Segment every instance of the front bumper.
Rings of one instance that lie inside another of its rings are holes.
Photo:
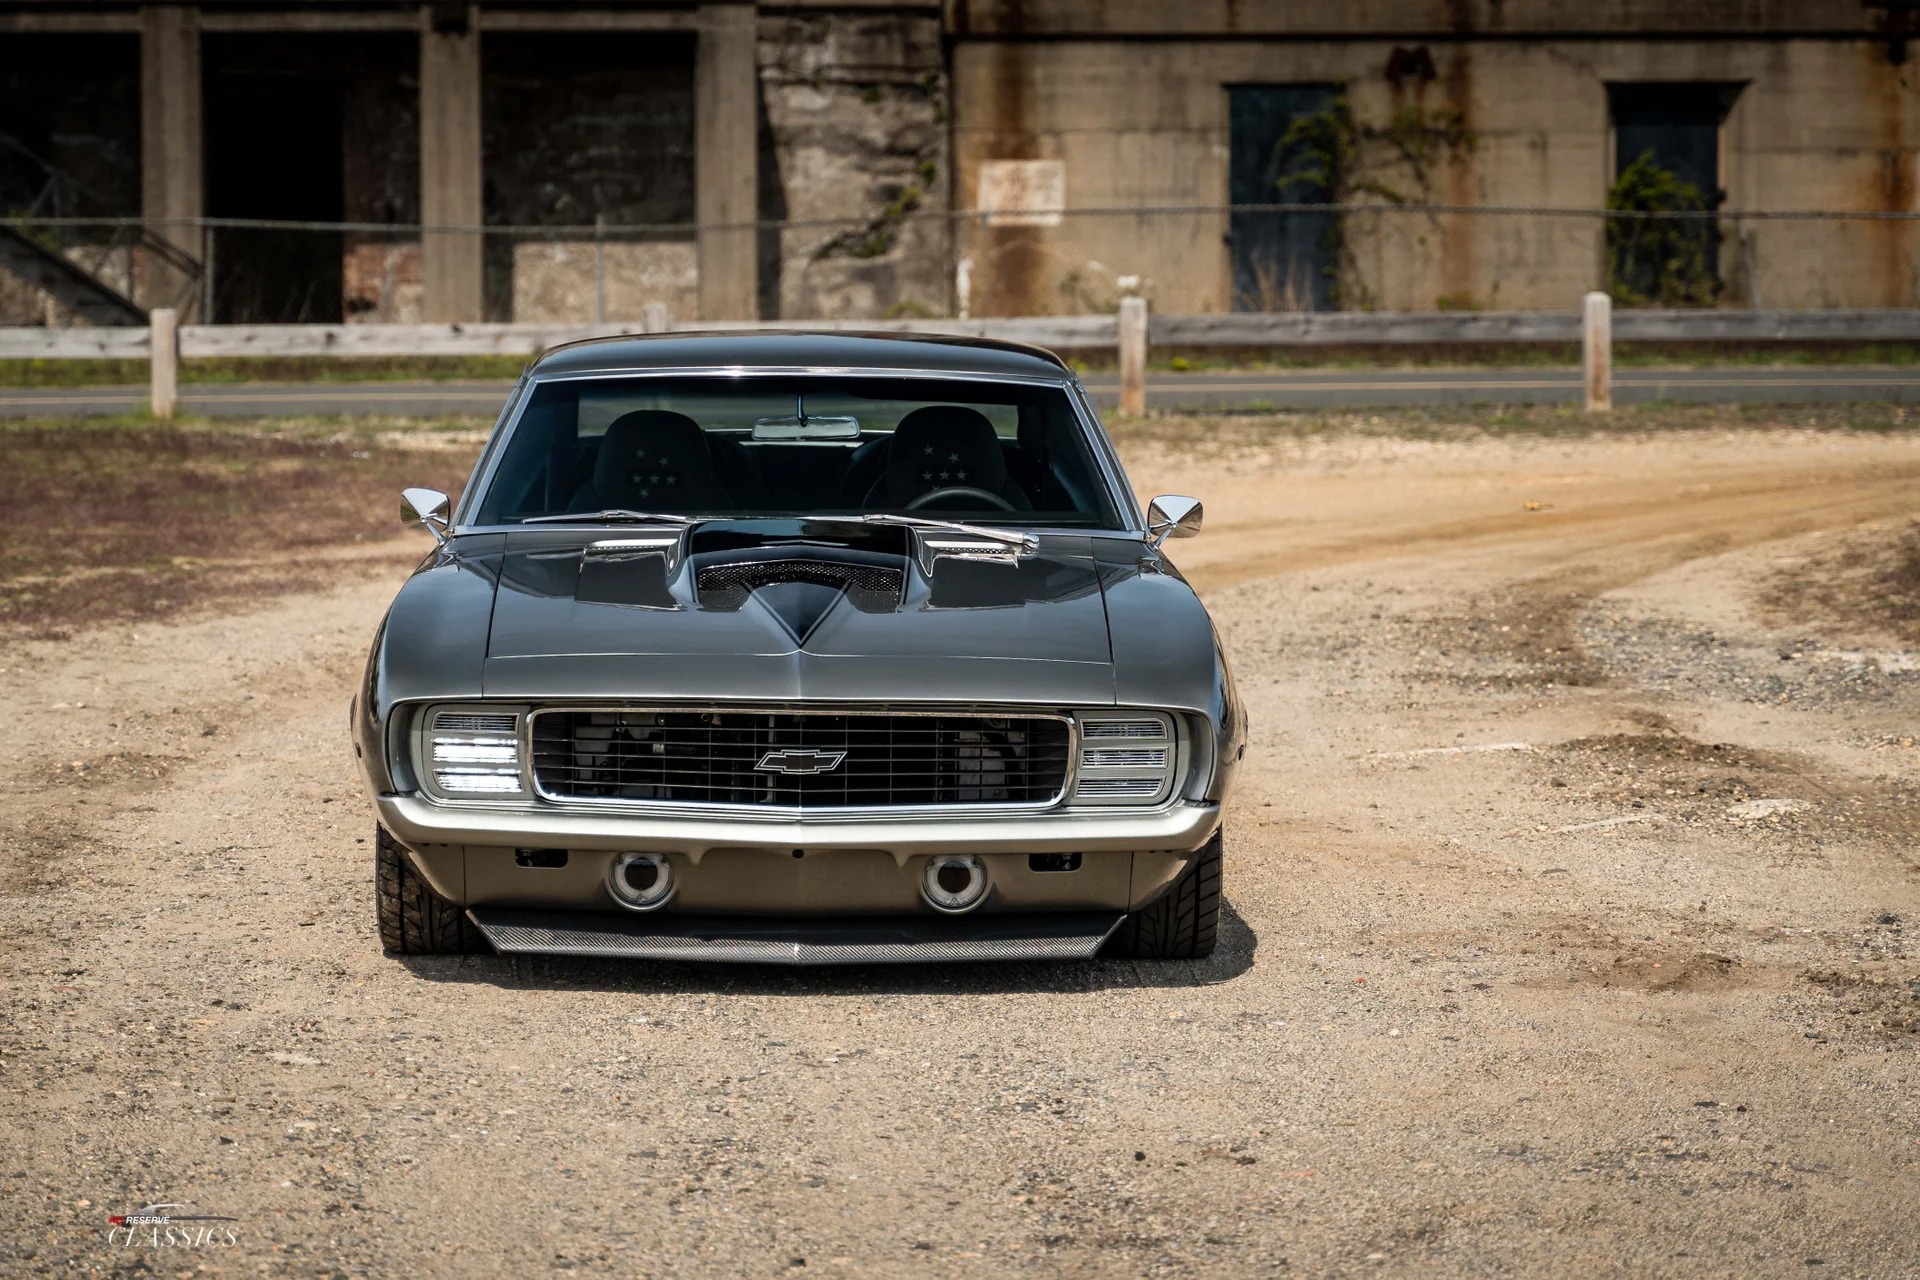
[[[603,851],[646,850],[682,854],[694,864],[714,849],[784,852],[797,848],[887,852],[901,865],[916,856],[949,854],[1105,852],[1151,850],[1188,854],[1204,845],[1221,823],[1219,805],[1180,803],[1138,815],[1117,811],[1013,817],[840,820],[740,820],[563,811],[489,810],[443,806],[412,795],[384,794],[376,798],[381,822],[400,842],[417,849],[424,845],[547,847]]]
[[[1140,814],[1109,810],[1020,816],[843,820],[764,820],[442,806],[409,794],[377,797],[381,823],[410,851],[415,865],[440,896],[468,907],[623,912],[606,885],[617,854],[630,851],[666,854],[678,887],[656,914],[840,917],[931,913],[920,893],[927,860],[942,854],[976,854],[985,866],[993,891],[975,914],[1136,911],[1166,890],[1220,825],[1218,805],[1181,803]],[[1041,854],[1076,854],[1065,867],[1037,865]]]

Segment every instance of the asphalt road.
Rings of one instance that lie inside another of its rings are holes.
[[[1149,382],[1149,405],[1156,409],[1215,408],[1314,408],[1413,405],[1572,403],[1581,399],[1581,378],[1576,370],[1341,370],[1291,372],[1159,374]],[[491,414],[500,406],[509,384],[503,382],[192,385],[182,389],[183,411],[211,416]],[[1628,370],[1615,377],[1615,402],[1749,402],[1920,401],[1920,370],[1816,368],[1756,369]],[[0,416],[82,416],[138,413],[146,404],[146,389],[139,387],[27,388],[0,390]],[[1102,374],[1086,379],[1096,401],[1106,408],[1117,404],[1117,378]]]
[[[1579,403],[1582,399],[1583,375],[1572,369],[1489,370],[1394,370],[1334,369],[1296,372],[1163,374],[1149,380],[1149,407],[1156,409],[1215,408],[1322,408],[1403,405],[1422,406],[1483,404]],[[1631,370],[1615,374],[1615,403],[1686,402],[1753,402],[1796,403],[1862,400],[1905,402],[1920,399],[1920,370],[1817,368],[1757,369]],[[1103,375],[1085,380],[1102,408],[1118,404],[1118,377]]]

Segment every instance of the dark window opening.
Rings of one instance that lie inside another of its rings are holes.
[[[99,217],[136,215],[140,212],[139,38],[125,35],[11,34],[6,37],[8,56],[0,59],[0,205],[9,216]]]
[[[1742,86],[1716,83],[1635,83],[1607,87],[1616,147],[1608,207],[1642,212],[1718,210],[1726,199],[1720,176],[1720,130]],[[1608,288],[1620,301],[1672,305],[1706,305],[1717,297],[1722,286],[1719,267],[1721,232],[1714,219],[1676,220],[1613,219],[1607,224]]]
[[[0,213],[28,224],[22,228],[0,227],[0,325],[47,323],[47,301],[70,308],[95,292],[85,283],[41,291],[40,259],[51,251],[105,290],[127,299],[138,292],[137,228],[55,226],[35,219],[129,217],[140,213],[139,47],[135,35],[8,34],[0,61]],[[130,323],[135,317],[125,316],[109,323]]]
[[[356,217],[413,221],[418,209],[418,124],[411,101],[417,74],[417,40],[404,35],[303,35],[299,37],[208,34],[203,45],[207,212],[210,217],[335,223],[346,219],[350,201]],[[348,240],[338,231],[230,228],[213,231],[208,241],[214,320],[221,323],[339,323],[346,314]]]
[[[1230,199],[1233,204],[1329,204],[1335,197],[1330,166],[1287,135],[1298,120],[1332,111],[1342,95],[1341,86],[1331,84],[1229,85]],[[1331,309],[1335,304],[1339,223],[1335,213],[1235,212],[1230,218],[1233,306],[1234,311],[1294,311]]]

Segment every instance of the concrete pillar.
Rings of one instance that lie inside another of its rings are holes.
[[[424,225],[476,227],[483,221],[480,36],[474,7],[431,4],[422,7],[420,46],[421,214]],[[483,319],[483,237],[477,232],[429,232],[423,233],[423,318],[430,322],[469,322]]]
[[[754,3],[703,3],[699,5],[696,59],[696,218],[703,228],[698,233],[698,306],[701,320],[749,320],[758,318],[757,235],[751,225],[724,230],[707,228],[716,224],[750,224],[757,216],[757,71],[755,7]]]
[[[204,216],[204,177],[201,54],[198,10],[194,7],[150,5],[141,9],[141,152],[142,210],[152,234],[179,247],[191,259],[202,257],[200,228],[180,222]],[[152,252],[145,254],[140,300],[146,307],[179,307],[192,319],[197,309],[189,275]]]

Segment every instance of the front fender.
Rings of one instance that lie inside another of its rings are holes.
[[[399,592],[376,633],[352,710],[354,746],[371,790],[377,795],[411,788],[396,777],[391,748],[397,737],[392,719],[396,707],[415,700],[472,698],[482,694],[491,617],[505,540],[503,534],[458,537],[425,558]]]

